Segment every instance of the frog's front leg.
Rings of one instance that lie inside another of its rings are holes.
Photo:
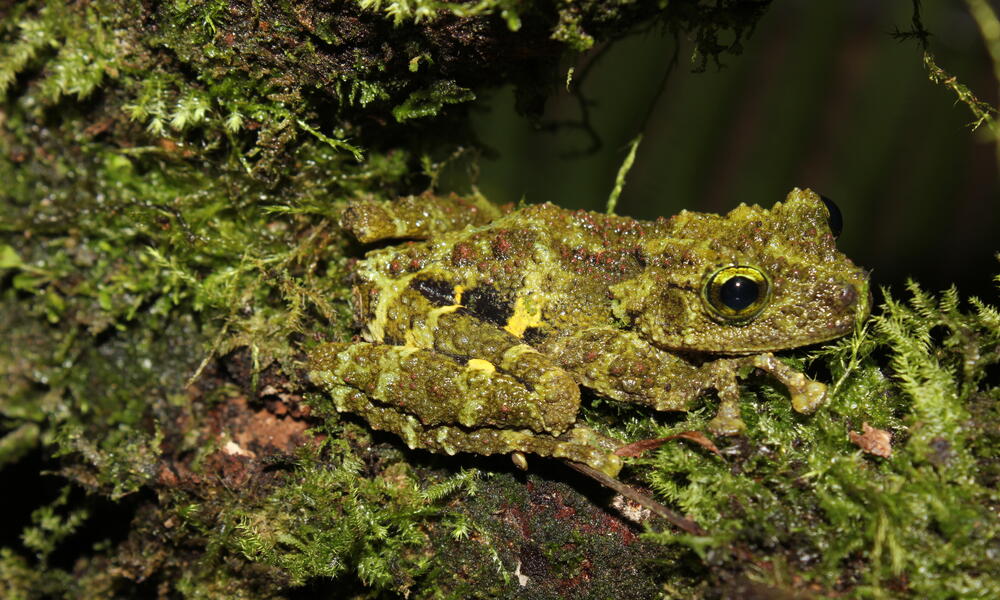
[[[651,406],[657,410],[686,410],[707,390],[716,390],[721,404],[709,428],[715,433],[723,435],[737,434],[745,428],[738,408],[739,392],[737,377],[741,371],[758,368],[768,372],[787,387],[795,410],[805,413],[814,411],[826,397],[826,386],[810,379],[780,362],[770,353],[751,356],[719,359],[696,365],[680,357],[655,348],[633,332],[610,328],[594,328],[552,342],[551,352],[563,367],[574,374],[586,386],[612,399]]]
[[[512,376],[496,370],[492,364],[480,359],[471,359],[464,365],[434,350],[369,343],[334,343],[321,346],[310,357],[310,379],[328,392],[337,411],[359,414],[374,428],[398,434],[411,448],[421,448],[448,453],[465,452],[487,454],[520,452],[563,458],[583,463],[614,476],[621,467],[621,459],[611,452],[618,445],[583,426],[547,422],[544,398]]]
[[[811,414],[825,401],[827,394],[827,385],[810,379],[800,372],[779,361],[770,352],[756,355],[741,357],[720,359],[703,364],[698,370],[715,378],[719,382],[716,386],[720,400],[719,410],[709,426],[713,432],[722,435],[732,435],[740,433],[745,429],[738,406],[739,392],[735,374],[754,368],[758,368],[768,373],[784,385],[789,393],[792,406],[798,413]]]

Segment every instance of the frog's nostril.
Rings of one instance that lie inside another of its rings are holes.
[[[837,299],[841,307],[849,307],[856,303],[858,299],[858,291],[855,286],[848,284],[840,285],[840,290]]]

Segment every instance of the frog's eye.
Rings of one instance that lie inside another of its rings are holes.
[[[769,281],[761,270],[750,266],[730,266],[719,270],[709,277],[703,291],[703,296],[707,306],[717,316],[728,321],[745,321],[753,318],[765,307],[769,299]]]
[[[834,238],[838,238],[841,233],[843,228],[843,216],[838,206],[830,199],[821,195],[820,198],[827,209],[829,215],[828,220],[828,225]]]

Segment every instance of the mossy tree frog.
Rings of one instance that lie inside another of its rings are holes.
[[[665,411],[687,410],[707,391],[715,390],[721,404],[709,428],[717,434],[737,434],[744,428],[738,409],[738,375],[755,367],[770,373],[788,389],[794,410],[808,414],[823,402],[827,388],[775,359],[771,352],[826,341],[848,333],[869,308],[867,274],[836,249],[829,205],[812,191],[796,189],[770,209],[741,204],[724,216],[686,211],[652,222],[540,204],[506,212],[479,198],[425,196],[393,202],[358,202],[347,208],[340,223],[363,243],[402,237],[407,243],[372,250],[356,264],[352,303],[364,342],[323,344],[310,355],[310,378],[328,392],[336,409],[361,415],[373,428],[397,433],[410,447],[448,453],[529,453],[570,459],[615,476],[622,462],[612,451],[620,444],[577,422],[581,385],[601,396]]]

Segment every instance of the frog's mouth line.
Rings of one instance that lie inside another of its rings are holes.
[[[728,337],[715,343],[718,345],[704,345],[700,346],[677,344],[658,344],[657,347],[667,352],[676,353],[695,358],[706,356],[744,356],[768,352],[778,352],[799,348],[806,348],[828,342],[850,334],[855,328],[858,321],[867,318],[867,310],[860,315],[825,329],[810,329],[799,335],[786,337],[781,336],[776,340],[760,340],[756,344],[752,338],[741,343]],[[742,325],[728,324],[735,328]]]
[[[780,345],[763,345],[751,347],[745,347],[739,350],[728,349],[715,351],[711,350],[705,351],[686,349],[678,349],[677,352],[690,352],[696,354],[710,354],[714,356],[733,357],[745,356],[770,352],[780,352],[795,349],[802,349],[820,345],[844,336],[851,332],[852,328],[848,327],[841,331],[836,331],[825,337],[813,336],[807,336],[799,338],[789,339]]]

